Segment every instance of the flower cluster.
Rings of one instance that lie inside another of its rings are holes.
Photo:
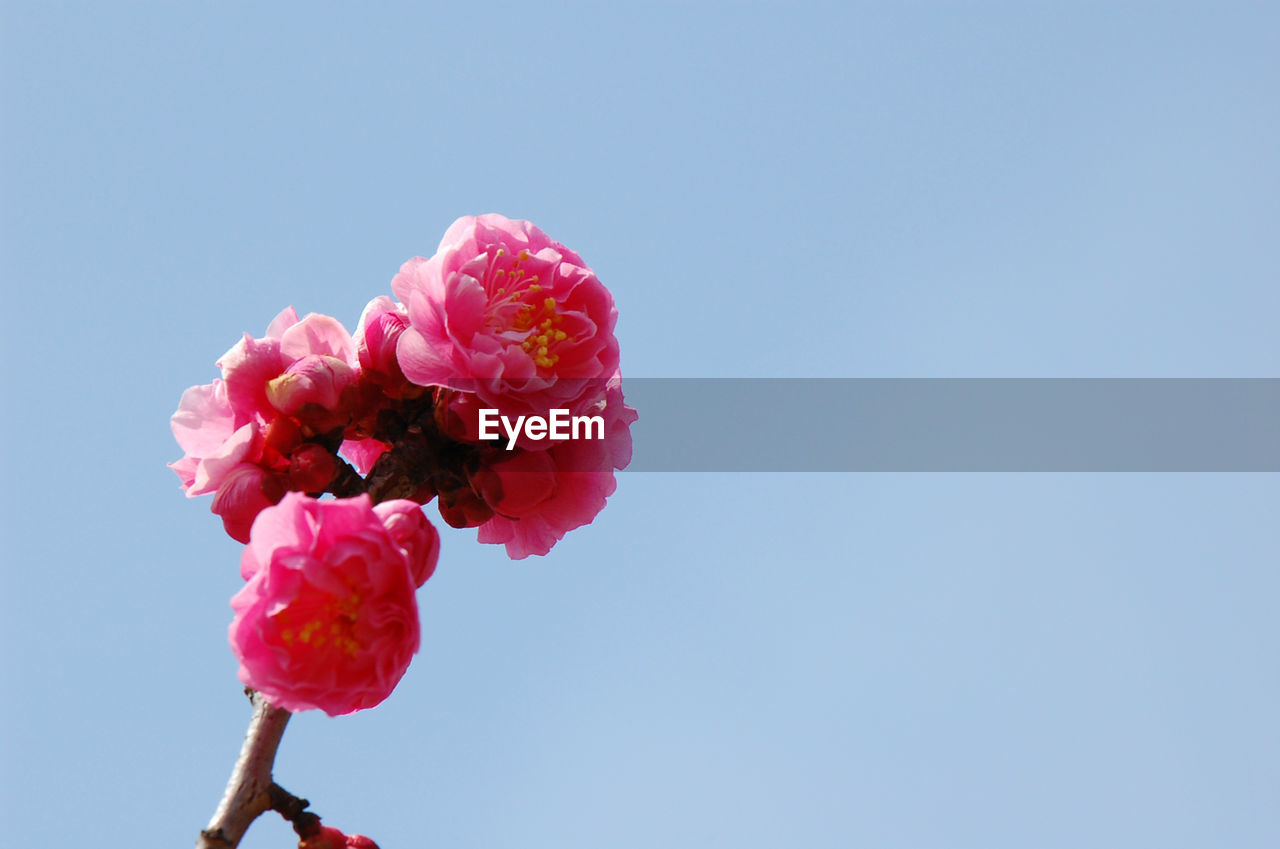
[[[357,362],[352,337],[337,320],[313,313],[301,320],[290,306],[272,321],[264,337],[256,339],[248,334],[217,361],[223,376],[212,383],[187,389],[172,420],[173,433],[186,455],[172,465],[189,497],[214,492],[212,511],[220,515],[229,536],[246,543],[255,517],[266,507],[279,502],[286,491],[324,492],[340,470],[332,449],[352,417],[357,398]]]
[[[212,508],[231,537],[248,544],[241,565],[246,584],[235,598],[231,639],[243,681],[281,707],[345,713],[376,705],[391,692],[418,646],[418,624],[414,592],[434,571],[440,540],[420,506],[435,500],[443,520],[456,527],[477,527],[480,542],[502,544],[512,559],[545,554],[569,531],[592,521],[616,486],[614,472],[630,463],[633,410],[623,400],[613,297],[581,258],[528,222],[485,215],[461,218],[449,228],[434,256],[406,261],[390,285],[395,297],[377,296],[366,306],[353,335],[334,318],[285,309],[258,339],[247,334],[218,360],[220,379],[186,390],[171,425],[185,456],[171,464],[188,496],[213,494]],[[507,441],[482,437],[481,411],[514,419],[570,413],[596,423],[596,433],[564,440],[540,440],[526,430]]]

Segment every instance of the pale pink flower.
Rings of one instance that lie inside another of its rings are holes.
[[[544,415],[552,408],[577,409],[599,390],[598,382],[618,369],[619,349],[614,333],[617,314],[611,295],[581,258],[530,223],[492,214],[458,219],[445,234],[434,257],[409,259],[391,283],[394,293],[407,305],[410,325],[398,338],[398,363],[409,380],[424,386],[444,386],[475,392],[485,405],[515,414],[528,413]]]
[[[258,514],[240,564],[245,586],[231,601],[236,614],[229,630],[231,646],[240,662],[239,680],[264,694],[272,704],[294,711],[318,708],[333,716],[376,706],[392,692],[419,647],[419,627],[413,579],[406,555],[364,495],[353,498],[320,501],[298,493],[288,493],[279,504]]]
[[[519,560],[532,554],[545,555],[568,531],[591,522],[617,487],[613,471],[625,468],[630,463],[632,448],[630,425],[638,418],[635,410],[624,403],[620,376],[615,375],[603,396],[585,410],[588,415],[601,415],[604,420],[604,440],[580,439],[556,443],[544,451],[525,451],[482,468],[472,479],[472,485],[495,514],[479,526],[478,538],[481,543],[505,543],[508,556]]]
[[[183,458],[168,465],[177,473],[188,496],[193,497],[215,491],[229,470],[247,459],[252,452],[258,430],[251,425],[237,426],[224,381],[216,379],[212,384],[191,387],[184,392],[178,409],[171,418],[171,428],[176,440],[185,453]]]
[[[186,453],[183,458],[168,465],[178,474],[188,498],[215,492],[211,510],[222,518],[227,533],[239,541],[247,543],[251,526],[258,511],[278,501],[285,489],[277,475],[261,468],[267,447],[262,428],[255,422],[248,422],[233,430],[235,418],[222,380],[215,380],[212,384],[188,388],[170,424],[175,437]]]

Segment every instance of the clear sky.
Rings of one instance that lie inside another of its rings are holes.
[[[430,254],[454,217],[491,211],[532,220],[585,257],[617,297],[624,375],[652,377],[1280,376],[1280,13],[1266,4],[790,4],[372,5],[5,3],[0,8],[0,217],[4,308],[0,598],[0,833],[11,846],[187,846],[214,810],[249,714],[225,637],[240,552],[202,500],[185,500],[165,463],[180,456],[167,425],[184,387],[214,378],[214,359],[289,303],[353,323],[407,257]],[[359,716],[298,715],[283,741],[276,776],[334,825],[375,836],[385,849],[680,849],[782,847],[1267,847],[1280,845],[1280,533],[1276,474],[624,474],[606,512],[543,557],[515,563],[468,532],[448,532],[438,573],[420,593],[424,648],[389,701]],[[270,849],[291,845],[286,825],[266,817],[242,845]]]

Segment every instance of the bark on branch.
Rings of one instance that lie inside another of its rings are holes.
[[[201,833],[196,843],[196,849],[235,849],[249,826],[260,814],[274,807],[272,769],[275,756],[290,715],[289,711],[271,706],[261,694],[254,692],[249,695],[253,704],[253,713],[241,751],[221,801],[209,824]]]

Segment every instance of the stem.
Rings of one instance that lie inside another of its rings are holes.
[[[291,715],[289,711],[271,706],[260,693],[250,692],[254,710],[239,757],[233,770],[223,797],[213,817],[196,842],[196,849],[233,849],[238,846],[246,830],[257,817],[273,807],[272,788],[272,769],[275,756],[287,723]]]

